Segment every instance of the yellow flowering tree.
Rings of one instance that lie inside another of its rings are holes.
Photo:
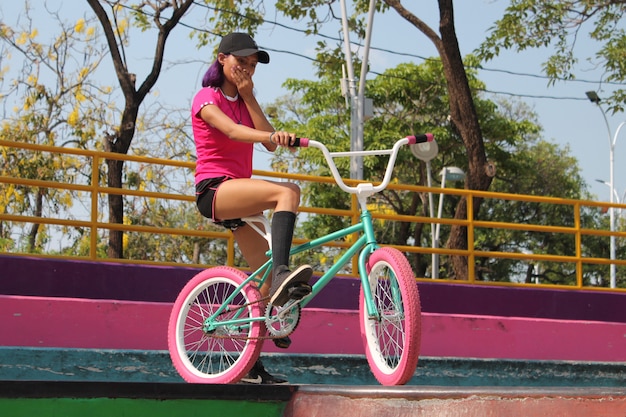
[[[35,144],[92,148],[96,130],[104,120],[109,97],[105,87],[94,85],[90,75],[95,71],[108,51],[97,47],[93,22],[80,21],[76,26],[64,22],[57,16],[51,14],[60,30],[52,38],[42,42],[39,32],[26,12],[24,24],[18,27],[12,27],[0,22],[0,38],[3,47],[2,90],[0,100],[6,111],[0,130],[0,139]],[[0,157],[0,175],[60,182],[73,182],[88,170],[84,159],[57,155],[45,152],[3,148]],[[70,190],[18,185],[3,185],[0,201],[0,211],[36,217],[45,217],[58,212],[70,213],[77,194]],[[47,226],[35,222],[31,224],[0,223],[0,249],[7,250],[14,248],[30,252],[42,252],[52,232]],[[67,234],[68,230],[59,227],[57,233]],[[80,65],[75,60],[75,56],[81,56]]]
[[[40,36],[36,30],[11,28],[5,22],[0,26],[3,63],[21,54],[23,68],[7,71],[5,67],[0,68],[0,85],[6,79],[9,87],[0,92],[2,101],[15,103],[10,123],[16,123],[27,112],[36,122],[32,130],[45,133],[34,135],[26,133],[19,137],[56,145],[83,147],[124,154],[131,152],[138,155],[193,158],[187,123],[189,110],[167,109],[167,103],[154,102],[157,94],[155,87],[164,61],[166,40],[181,19],[193,5],[206,13],[204,22],[210,29],[184,25],[202,46],[219,38],[214,34],[255,27],[262,11],[250,11],[255,21],[231,12],[236,5],[229,0],[207,2],[154,0],[138,2],[128,1],[88,0],[86,15],[67,24],[61,17],[68,15],[60,12],[46,11],[53,20],[38,24],[46,28],[45,32],[60,30],[55,38],[46,44],[37,40]],[[149,187],[154,191],[166,191],[171,177],[161,172],[152,172],[158,168],[109,159],[101,169],[108,187]],[[100,211],[109,222],[121,224],[146,219],[140,213],[149,205],[148,213],[176,213],[179,208],[161,207],[157,201],[134,201],[127,196],[110,194],[104,202],[109,210]],[[109,257],[138,257],[137,253],[125,254],[125,248],[131,251],[154,241],[149,239],[138,242],[134,236],[124,236],[123,231],[111,230],[104,246]],[[141,79],[136,75],[146,69],[146,59],[135,72],[128,58],[133,56],[138,47],[143,55],[154,50],[146,77]],[[30,18],[33,14],[27,1],[23,13],[14,19],[26,28],[37,27]],[[84,239],[75,239],[73,250],[77,253],[85,253]],[[114,72],[98,69],[110,57]],[[155,216],[152,223],[171,222],[176,219]],[[4,198],[0,202],[0,210],[9,207]],[[5,195],[15,198],[16,189]],[[51,115],[46,114],[45,104],[50,106]],[[153,252],[138,256],[154,257]],[[105,79],[115,85],[102,85]],[[17,138],[13,132],[4,137]],[[16,170],[13,176],[26,171]],[[17,127],[12,124],[6,132]],[[150,175],[154,181],[145,181]]]

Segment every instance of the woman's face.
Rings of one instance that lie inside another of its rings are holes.
[[[229,81],[233,82],[232,77],[233,71],[241,71],[247,74],[252,77],[255,71],[256,67],[258,63],[258,58],[256,54],[248,56],[238,56],[230,54],[228,55],[220,54],[220,60],[223,66],[224,73],[226,77]]]

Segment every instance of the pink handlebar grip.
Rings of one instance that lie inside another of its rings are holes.
[[[414,144],[418,143],[431,142],[434,140],[434,135],[431,133],[424,133],[426,134],[422,134],[415,136],[407,136],[407,139],[409,139],[409,144]]]

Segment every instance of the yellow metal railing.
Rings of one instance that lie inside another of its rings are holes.
[[[626,232],[591,229],[581,227],[581,210],[586,207],[626,209],[626,205],[603,202],[590,201],[445,188],[431,188],[423,186],[392,184],[388,188],[409,192],[454,195],[466,198],[468,218],[459,220],[450,218],[435,219],[428,217],[373,213],[375,218],[399,222],[436,223],[447,226],[459,225],[467,228],[467,250],[414,246],[396,246],[399,250],[408,253],[467,256],[468,281],[475,284],[496,285],[531,285],[522,283],[485,282],[476,280],[475,265],[478,258],[503,258],[533,261],[573,263],[576,267],[576,286],[557,286],[569,289],[604,289],[583,285],[583,272],[585,265],[607,265],[613,263],[618,266],[626,266],[625,260],[583,256],[582,241],[584,236],[612,236],[626,238]],[[0,221],[33,224],[68,226],[90,230],[90,241],[89,256],[81,257],[40,254],[36,256],[129,263],[156,263],[168,265],[180,265],[175,263],[102,258],[97,255],[98,231],[112,230],[180,236],[190,236],[225,240],[227,244],[227,264],[234,265],[235,244],[231,232],[161,227],[127,224],[113,224],[102,220],[106,214],[99,206],[99,197],[113,194],[195,203],[193,193],[172,193],[107,187],[101,177],[100,167],[106,159],[122,160],[131,163],[169,167],[182,170],[182,175],[190,179],[195,163],[113,153],[47,146],[0,140],[0,146],[17,150],[26,150],[87,158],[91,167],[90,184],[73,184],[34,178],[25,178],[19,175],[0,176],[0,187],[5,190],[9,185],[86,192],[90,199],[88,220],[82,220],[53,217],[50,213],[40,217],[7,212],[0,204]],[[518,201],[570,206],[575,220],[572,226],[555,226],[525,223],[521,224],[490,221],[473,218],[473,206],[475,198]],[[573,235],[575,242],[575,252],[571,254],[546,254],[482,251],[475,248],[475,233],[477,229],[502,229]],[[302,213],[347,217],[358,222],[359,212],[356,198],[352,198],[351,208],[347,210],[301,206]],[[262,171],[254,171],[255,176],[304,182],[334,183],[332,178],[297,174]],[[11,250],[10,255],[32,255],[34,254]],[[341,243],[333,243],[332,246],[346,246]],[[453,282],[444,278],[440,281]],[[190,264],[187,266],[207,266]],[[355,182],[347,179],[348,184]],[[620,292],[625,289],[613,289]]]

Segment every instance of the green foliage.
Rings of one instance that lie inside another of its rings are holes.
[[[556,145],[537,138],[518,143],[510,156],[499,162],[498,175],[492,185],[492,191],[510,194],[540,195],[570,199],[589,199],[577,162],[569,153],[568,147],[560,148]],[[479,229],[476,233],[477,249],[481,251],[502,252],[516,252],[553,255],[570,255],[575,253],[576,244],[573,235],[564,235],[559,233],[537,232],[521,230]],[[480,258],[476,269],[478,279],[488,281],[540,282],[544,284],[563,284],[572,285],[576,284],[575,265],[544,261],[528,262],[508,259]],[[552,203],[541,203],[502,199],[490,199],[481,206],[480,218],[492,221],[545,226],[575,227],[575,220],[571,207]],[[584,209],[582,217],[583,227],[597,228],[599,219],[597,210]],[[601,253],[601,238],[591,237],[586,240],[584,245],[588,255]],[[602,268],[592,268],[585,273],[588,283],[597,279]]]
[[[566,149],[541,139],[541,130],[535,114],[524,104],[506,101],[495,102],[476,94],[474,100],[489,157],[497,166],[497,176],[492,185],[492,191],[515,194],[545,195],[573,199],[589,198],[576,161]],[[390,69],[368,81],[366,93],[374,102],[374,116],[366,122],[364,142],[367,149],[387,148],[399,137],[430,131],[434,131],[440,154],[431,162],[434,174],[446,166],[459,166],[466,170],[467,157],[460,138],[447,119],[448,98],[439,60],[429,60],[420,65],[406,63]],[[349,150],[349,110],[337,87],[336,77],[329,74],[317,81],[291,79],[284,85],[295,94],[274,103],[273,112],[283,120],[279,128],[287,128],[323,142],[332,150]],[[477,250],[571,255],[574,250],[574,239],[566,235],[495,229],[476,231]],[[477,279],[492,281],[517,281],[571,284],[575,282],[574,266],[549,263],[528,264],[522,261],[494,258],[478,259]],[[564,206],[489,199],[482,204],[479,218],[491,221],[573,226],[573,214]],[[372,210],[406,215],[429,216],[427,193],[412,193],[387,190],[373,200]],[[381,243],[430,246],[429,226],[413,223],[392,224],[380,221],[375,227]],[[303,198],[306,205],[339,209],[349,209],[350,198],[333,185],[314,184],[305,186]],[[426,164],[405,151],[399,155],[394,173],[394,181],[406,184],[426,185]],[[351,219],[331,216],[311,216],[299,222],[301,233],[309,239],[351,224]],[[294,163],[315,175],[328,175],[326,164],[319,152],[313,149],[302,149]],[[386,165],[386,158],[367,158],[364,162],[364,178],[376,180],[381,179]],[[412,256],[411,261],[418,276],[427,276],[431,256]],[[452,217],[459,198],[449,196],[444,199],[444,217]],[[332,261],[340,250],[336,249],[319,254],[317,260],[321,267]],[[475,92],[485,88],[473,71],[468,71],[469,84]],[[602,239],[587,239],[585,247],[590,253],[600,250]],[[581,220],[590,225],[599,220],[597,211],[587,210]],[[591,268],[586,275],[587,282],[597,282],[601,268]],[[337,160],[343,177],[349,177],[348,160]],[[442,256],[442,277],[451,273],[447,258]],[[442,243],[447,237],[450,228],[442,227]]]
[[[213,44],[217,49],[220,37],[234,31],[239,31],[246,32],[253,35],[262,23],[266,10],[263,2],[257,2],[247,1],[235,2],[231,0],[206,0],[195,3],[196,9],[205,10],[203,27],[212,28],[209,30],[199,29],[195,29],[190,32],[190,37],[195,38],[198,42],[198,47],[202,47]],[[193,13],[198,13],[195,8]]]
[[[143,260],[161,262],[173,262],[185,264],[194,263],[200,263],[212,265],[226,264],[226,246],[222,240],[208,240],[204,238],[188,236],[173,236],[168,234],[130,232],[125,235],[124,250],[128,259]],[[160,228],[175,228],[191,230],[207,230],[224,231],[216,226],[210,225],[195,208],[188,204],[184,204],[158,199],[135,199],[127,199],[126,209],[127,213],[126,219],[130,224]]]
[[[4,67],[0,79],[12,88],[2,98],[5,107],[9,96],[22,105],[2,126],[2,138],[101,149],[96,133],[104,126],[115,126],[121,112],[111,100],[112,89],[94,82],[99,62],[108,50],[88,20],[69,25],[58,18],[60,34],[48,42],[39,42],[31,24],[22,29],[0,25],[6,60],[21,54],[25,63],[13,79]],[[607,81],[624,82],[625,31],[618,25],[624,10],[623,4],[580,1],[514,0],[480,51],[480,58],[490,59],[505,48],[554,47],[555,54],[545,65],[546,72],[555,79],[571,77],[575,60],[572,31],[584,23],[595,24],[590,36],[605,45],[594,58],[607,69]],[[541,194],[569,198],[586,198],[585,185],[569,152],[541,139],[541,130],[533,113],[519,103],[495,102],[475,93],[472,101],[479,116],[487,156],[499,166],[492,190],[513,193]],[[433,173],[448,165],[467,167],[467,150],[456,129],[449,123],[449,96],[440,60],[429,60],[422,65],[402,64],[367,81],[367,96],[374,100],[374,116],[365,125],[365,148],[385,148],[402,136],[430,131],[436,134],[440,154],[432,163]],[[350,113],[338,87],[344,48],[319,41],[317,81],[289,80],[284,84],[294,94],[276,101],[268,110],[275,126],[324,142],[333,150],[348,150],[350,141]],[[223,263],[227,252],[220,240],[169,237],[130,232],[123,241],[127,258],[215,264]],[[187,116],[161,107],[141,113],[136,122],[138,137],[132,150],[136,155],[190,158],[191,139],[184,127]],[[200,45],[216,44],[220,35],[237,29],[254,35],[265,13],[263,2],[222,0],[195,2],[194,13],[203,11],[207,28],[192,32]],[[131,224],[199,229],[212,228],[189,202],[169,202],[124,196],[124,220]],[[90,177],[89,167],[78,161],[30,152],[2,153],[2,174],[80,183]],[[519,231],[477,231],[477,242],[482,250],[525,251],[571,255],[574,243],[567,237]],[[482,261],[477,268],[481,280],[515,280],[572,283],[572,265],[534,264],[493,258]],[[478,217],[498,221],[572,225],[574,215],[557,206],[500,201],[485,202]],[[122,56],[131,39],[127,21],[145,33],[166,23],[159,12],[175,6],[167,1],[151,1],[127,6],[128,2],[105,2],[112,8]],[[69,210],[80,197],[68,192],[5,187],[0,194],[0,209],[5,212]],[[124,185],[131,189],[165,192],[190,188],[188,172],[128,163],[123,173]],[[278,0],[275,8],[288,17],[306,20],[308,33],[315,33],[326,22],[338,19],[337,2]],[[428,216],[428,194],[385,191],[373,201],[372,211]],[[430,245],[429,227],[413,223],[392,224],[377,220],[376,232],[383,243]],[[33,252],[42,251],[54,231],[34,226],[13,234],[12,225],[0,224],[0,248],[8,250],[29,244]],[[329,174],[319,151],[304,149],[296,159],[284,151],[272,163],[278,171],[294,166],[297,171],[323,175]],[[337,209],[350,207],[349,197],[332,185],[305,185],[304,204]],[[394,182],[426,185],[426,165],[407,152],[400,153]],[[349,224],[352,219],[313,215],[300,222],[301,234],[311,238]],[[91,240],[88,231],[60,228],[63,235],[70,235],[67,245],[58,250],[63,253],[87,254]],[[351,32],[361,37],[365,34],[363,15],[370,2],[361,0],[354,2],[349,22]],[[364,158],[364,178],[380,179],[385,163],[379,158]],[[583,250],[589,254],[608,253],[607,239],[585,238]],[[606,228],[606,218],[588,209],[581,220],[583,227]],[[608,265],[586,270],[585,282],[598,285],[608,269]],[[418,276],[427,275],[429,256],[415,256],[411,261]],[[339,250],[331,249],[317,255],[320,266],[329,266]],[[443,216],[451,217],[459,199],[446,196]],[[467,70],[470,88],[476,92],[485,88],[473,71]],[[619,89],[613,97],[614,110],[621,109],[626,93]],[[105,236],[98,236],[98,253],[106,253]],[[337,161],[344,177],[348,177],[348,160]],[[72,54],[86,58],[81,67],[73,67]],[[163,110],[182,120],[179,124],[163,116]],[[476,66],[477,57],[468,56],[465,67]],[[42,81],[45,70],[53,69],[53,77]],[[376,2],[379,10],[387,9],[385,2]],[[442,242],[450,231],[442,229]],[[361,62],[353,62],[358,73]],[[443,271],[450,268],[443,259]],[[620,247],[617,256],[625,255]]]
[[[594,66],[604,68],[605,72],[604,78],[606,82],[623,83],[626,79],[626,48],[626,33],[623,22],[626,5],[623,1],[571,0],[512,0],[503,17],[496,22],[489,36],[479,48],[479,55],[487,61],[500,54],[502,50],[510,49],[520,51],[531,48],[549,48],[552,54],[544,64],[544,71],[554,83],[558,80],[575,78],[574,69],[581,58],[589,60]],[[580,57],[576,54],[576,42],[585,35],[584,30],[589,38],[597,42],[599,46],[594,56]],[[624,111],[624,89],[619,87],[607,101],[614,112]]]

